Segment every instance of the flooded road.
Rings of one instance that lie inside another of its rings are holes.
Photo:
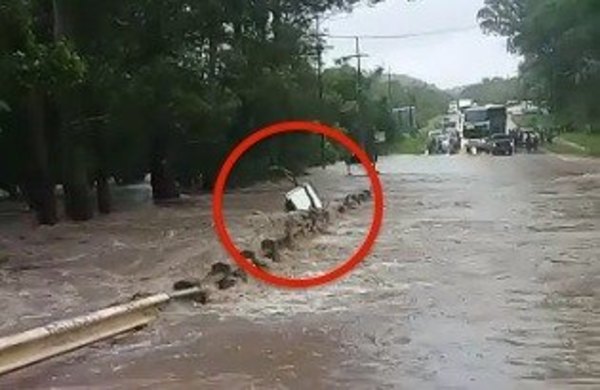
[[[600,161],[541,155],[519,155],[509,158],[454,156],[423,157],[399,156],[381,159],[380,169],[386,196],[384,227],[373,252],[355,272],[336,284],[310,291],[282,291],[253,282],[226,292],[226,296],[202,308],[179,303],[167,308],[158,322],[140,333],[97,345],[0,378],[0,388],[218,389],[430,389],[497,389],[600,388]],[[326,269],[351,253],[362,240],[372,214],[369,203],[338,222],[327,234],[307,241],[293,250],[287,263],[305,270]],[[310,180],[329,197],[338,192],[364,188],[364,177],[345,177],[342,165],[315,172]]]

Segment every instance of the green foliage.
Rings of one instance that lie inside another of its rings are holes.
[[[374,88],[374,94],[379,98],[387,98],[391,93],[391,107],[398,108],[396,107],[416,106],[416,118],[417,126],[421,126],[426,124],[433,118],[445,112],[451,99],[450,95],[434,86],[413,78],[403,75],[391,75],[391,88],[389,85],[387,76],[382,74]]]
[[[591,125],[597,128],[600,123],[600,111],[597,101],[597,93],[600,89],[600,48],[598,44],[600,37],[600,3],[596,0],[486,0],[485,7],[479,12],[479,18],[484,31],[508,37],[508,49],[524,56],[525,60],[521,68],[523,83],[529,93],[539,101],[547,104],[554,112],[558,124],[573,127]]]
[[[151,172],[174,195],[170,181],[176,179],[181,185],[189,185],[202,175],[206,184],[210,186],[225,154],[241,139],[262,126],[279,120],[300,119],[324,121],[358,133],[371,135],[376,128],[393,134],[396,124],[391,114],[391,107],[410,103],[419,106],[420,121],[445,108],[445,96],[427,85],[404,85],[399,79],[393,82],[394,97],[390,100],[384,92],[386,83],[381,71],[364,74],[361,81],[361,97],[356,99],[356,71],[348,65],[325,71],[323,93],[320,99],[314,48],[321,44],[311,30],[316,14],[350,8],[360,0],[207,0],[192,2],[181,0],[108,0],[91,2],[68,0],[3,0],[0,5],[0,97],[12,110],[1,114],[0,160],[0,179],[19,185],[32,180],[51,189],[56,181],[72,187],[71,196],[85,197],[93,180],[113,176],[121,183],[136,180]],[[247,166],[251,180],[266,174],[269,164],[281,164],[297,172],[321,162],[321,141],[318,137],[290,136],[266,142],[248,155]],[[342,155],[336,145],[325,142],[325,157],[330,162]],[[85,199],[73,199],[72,205],[86,205]]]
[[[86,67],[84,62],[71,42],[63,39],[49,42],[43,37],[36,35],[36,29],[33,5],[26,2],[15,0],[11,0],[4,4],[0,5],[0,75],[0,81],[4,85],[23,88],[29,88],[40,86],[52,91],[65,90],[81,83],[85,77]]]
[[[325,91],[327,95],[326,99],[329,104],[329,108],[340,113],[337,120],[341,127],[354,130],[358,124],[363,127],[386,132],[387,137],[391,142],[399,132],[411,130],[412,129],[402,129],[397,117],[391,113],[394,108],[410,106],[416,106],[416,124],[425,124],[431,119],[446,111],[450,100],[450,96],[437,88],[415,79],[400,75],[385,75],[381,69],[367,74],[362,78],[361,86],[362,96],[360,117],[358,114],[356,102],[356,69],[346,65],[336,68],[326,69],[324,76]]]
[[[393,141],[385,145],[381,153],[385,155],[398,154],[407,154],[418,155],[422,154],[426,148],[427,142],[427,137],[421,133],[415,134],[404,134],[398,137]]]
[[[577,132],[565,133],[554,139],[552,144],[548,144],[544,147],[553,152],[563,154],[570,154],[582,156],[587,156],[600,157],[600,134],[587,133],[579,131]]]
[[[525,97],[521,90],[522,89],[520,79],[515,77],[506,79],[497,77],[498,78],[485,79],[480,83],[467,86],[459,92],[457,98],[468,98],[473,99],[480,104],[504,104],[508,101],[520,100]]]
[[[587,132],[579,131],[581,132],[574,132],[561,134],[560,137],[565,140],[574,144],[582,146],[585,153],[586,154],[591,156],[600,157],[600,134],[595,134]]]

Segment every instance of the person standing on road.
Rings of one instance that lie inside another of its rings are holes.
[[[372,164],[375,169],[377,168],[378,156],[377,144],[376,143],[372,136],[370,136],[367,141],[366,144],[365,150]]]
[[[525,144],[527,152],[531,152],[533,143],[532,142],[532,138],[531,134],[527,132],[527,133],[524,134],[525,142]]]
[[[372,132],[368,132],[368,136],[357,137],[362,140],[358,143],[363,149],[366,153],[373,167],[377,170],[378,154],[377,146]],[[352,175],[352,165],[356,165],[360,164],[360,161],[356,155],[350,153],[344,160],[346,165],[347,171],[347,175],[350,176]]]

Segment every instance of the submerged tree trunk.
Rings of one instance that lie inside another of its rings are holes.
[[[176,183],[173,177],[166,166],[166,161],[163,160],[161,163],[157,164],[151,173],[151,181],[153,197],[154,201],[160,201],[164,200],[175,199],[180,196]]]
[[[174,199],[178,198],[180,194],[172,168],[170,165],[168,157],[168,151],[169,147],[165,136],[157,136],[152,149],[151,172],[151,182],[153,197],[155,201]]]
[[[90,220],[93,216],[93,210],[88,171],[86,151],[80,142],[70,133],[70,129],[67,123],[74,111],[73,106],[68,98],[61,96],[58,103],[59,109],[60,134],[63,158],[63,181],[65,201],[65,212],[70,219],[77,221]],[[72,4],[65,0],[53,0],[53,35],[56,42],[72,35]],[[79,104],[75,100],[73,104]]]
[[[177,186],[176,181],[166,158],[162,156],[154,156],[151,171],[151,182],[153,197],[154,201],[160,201],[164,200],[175,199],[180,196],[179,190]]]
[[[98,211],[102,214],[109,214],[112,210],[112,199],[110,190],[110,186],[108,181],[109,177],[107,166],[107,153],[105,141],[102,135],[97,134],[95,138],[96,149],[97,157],[99,161],[99,167],[96,174],[96,189],[97,205]]]
[[[62,161],[62,180],[64,191],[64,197],[65,211],[68,218],[77,221],[85,221],[93,218],[93,205],[92,192],[93,177],[90,177],[90,169],[89,165],[91,151],[86,146],[88,140],[83,138],[88,134],[79,134],[70,123],[71,119],[80,116],[76,101],[69,97],[62,96],[59,103],[55,106],[57,118],[56,123],[59,133]]]
[[[48,160],[48,154],[45,121],[45,99],[43,93],[36,89],[31,89],[29,93],[27,104],[28,122],[29,131],[28,140],[28,148],[30,152],[30,158],[28,166],[27,178],[24,186],[25,194],[29,204],[34,210],[39,223],[45,225],[52,225],[58,222],[56,206],[55,186],[51,176]]]
[[[104,172],[100,172],[96,179],[96,187],[97,203],[98,211],[102,214],[107,214],[111,213],[112,209],[112,199],[110,191],[110,187],[108,181],[107,175],[104,174]]]
[[[154,202],[179,198],[180,193],[173,170],[170,159],[172,143],[171,136],[168,130],[170,125],[169,120],[169,116],[165,108],[161,107],[157,113],[157,127],[154,137],[151,150],[151,183]]]
[[[110,148],[106,133],[105,124],[101,118],[99,121],[92,123],[93,135],[92,140],[97,162],[95,179],[97,207],[100,214],[109,214],[112,210],[112,200],[109,182],[110,174]],[[94,110],[94,114],[99,114],[101,110]]]
[[[93,209],[89,183],[90,183],[86,164],[86,158],[84,148],[67,141],[63,143],[63,152],[66,158],[65,161],[64,188],[65,198],[65,210],[68,217],[73,220],[78,221],[85,221],[93,218]]]

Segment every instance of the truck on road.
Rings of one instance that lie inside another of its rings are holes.
[[[462,148],[476,155],[489,138],[498,134],[507,135],[507,111],[505,106],[501,105],[487,105],[469,108],[464,111],[464,116],[462,126]]]

